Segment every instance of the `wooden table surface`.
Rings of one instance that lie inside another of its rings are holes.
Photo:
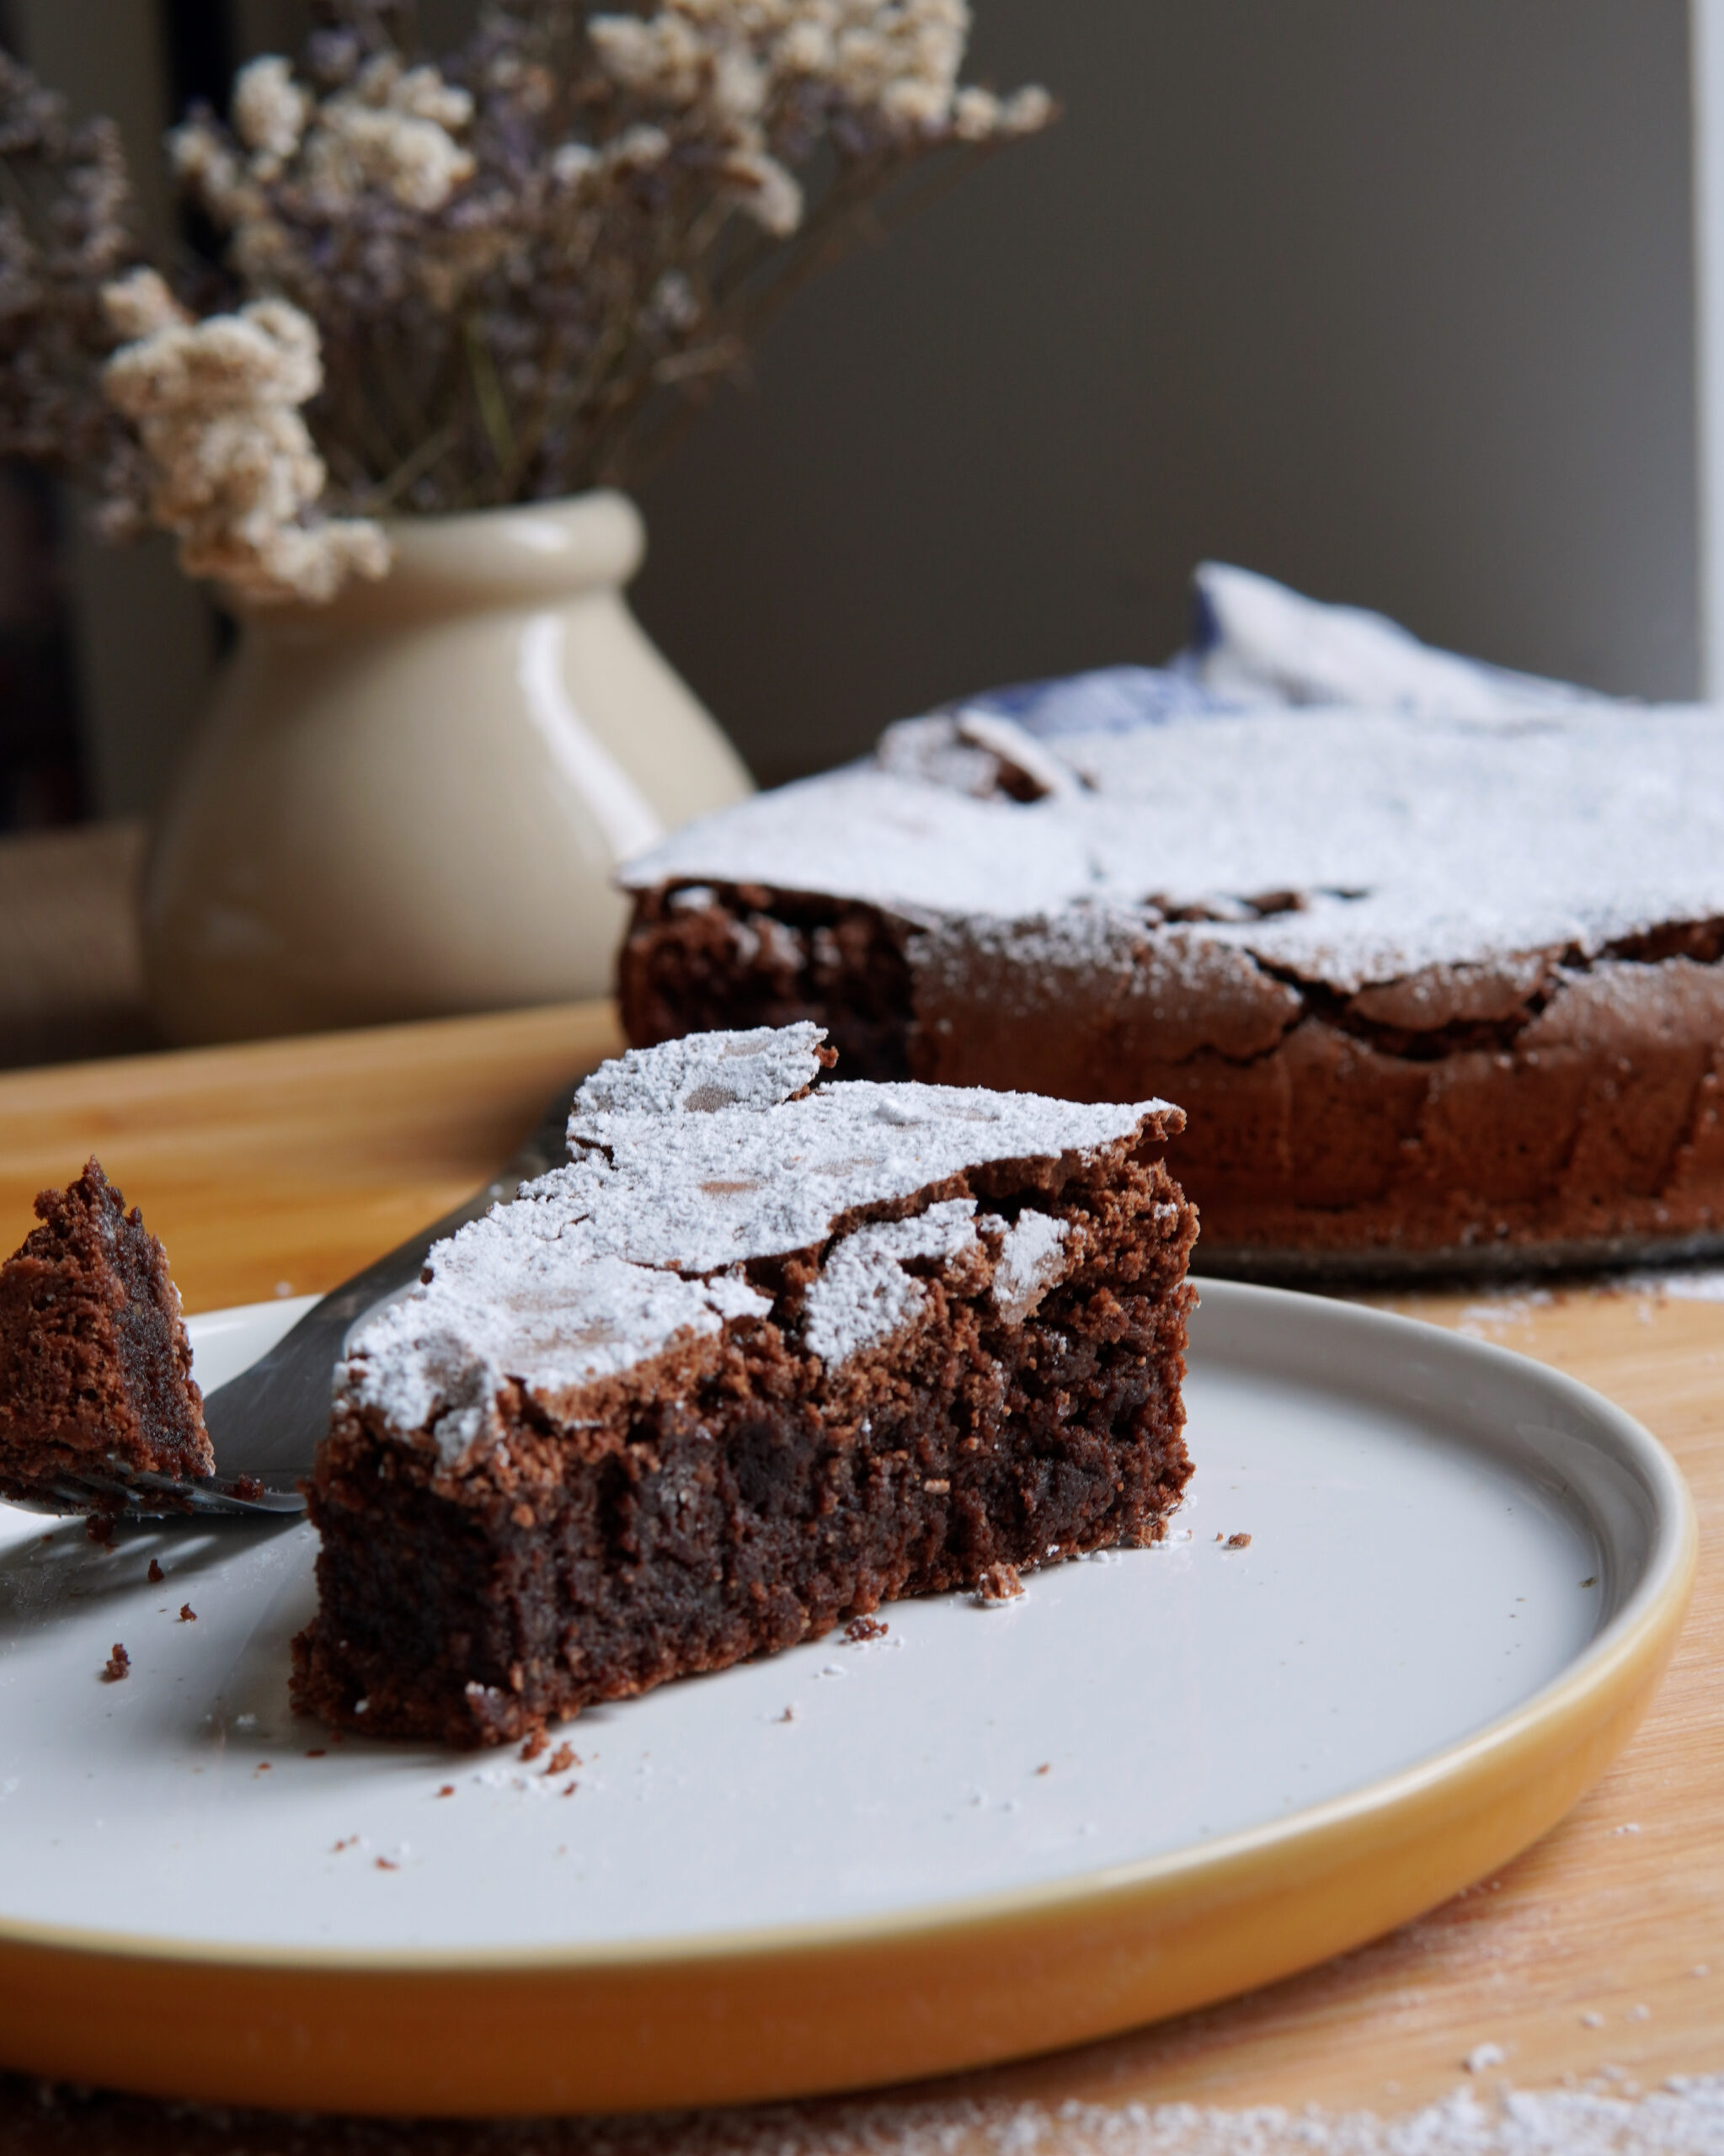
[[[1724,1304],[1646,1288],[1585,1285],[1521,1298],[1458,1293],[1382,1299],[1438,1325],[1465,1325],[1594,1385],[1647,1423],[1682,1463],[1701,1512],[1701,1570],[1695,1606],[1676,1661],[1646,1725],[1620,1763],[1561,1826],[1504,1871],[1378,1943],[1270,1989],[1151,2030],[905,2096],[906,2122],[930,2098],[1027,2100],[1056,2114],[1039,2150],[1061,2146],[1060,2104],[1317,2105],[1397,2114],[1451,2092],[1477,2046],[1500,2047],[1504,2063],[1481,2078],[1545,2089],[1575,2080],[1626,2094],[1674,2075],[1724,2072]],[[560,1084],[615,1047],[610,1008],[591,1005],[0,1075],[0,1239],[11,1249],[30,1225],[30,1197],[45,1182],[63,1182],[92,1150],[165,1242],[189,1310],[325,1289],[446,1209],[492,1174]],[[0,2144],[11,2148],[275,2148],[275,2135],[257,2121],[232,2143],[136,2102],[44,2110],[33,2089],[0,2080]],[[892,2101],[870,2113],[890,2147]]]

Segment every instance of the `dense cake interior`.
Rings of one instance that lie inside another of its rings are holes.
[[[993,1565],[1025,1566],[1123,1539],[1153,1539],[1189,1474],[1179,1396],[1194,1218],[1156,1155],[1179,1113],[1159,1102],[1099,1107],[918,1086],[808,1088],[820,1070],[818,1031],[807,1027],[686,1040],[608,1067],[583,1090],[571,1128],[577,1157],[432,1255],[430,1281],[355,1340],[310,1495],[322,1538],[319,1618],[297,1646],[297,1699],[336,1722],[472,1743],[515,1735],[586,1704],[794,1642],[895,1595],[973,1584]]]
[[[40,1225],[0,1270],[0,1492],[16,1497],[51,1492],[56,1476],[83,1472],[114,1454],[129,1468],[179,1476],[207,1476],[214,1467],[179,1304],[162,1246],[92,1160],[65,1191],[44,1191],[35,1202]]]

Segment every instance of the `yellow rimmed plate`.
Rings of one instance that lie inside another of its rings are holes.
[[[0,1508],[0,2064],[160,2094],[328,2110],[486,2115],[734,2101],[906,2079],[1085,2041],[1270,1980],[1390,1929],[1502,1862],[1558,1819],[1626,1742],[1668,1659],[1693,1577],[1694,1516],[1677,1469],[1638,1424],[1583,1386],[1503,1351],[1358,1306],[1210,1283],[1193,1331],[1189,1438],[1199,1470],[1166,1545],[1049,1567],[1003,1609],[953,1597],[891,1606],[884,1638],[824,1641],[585,1716],[562,1733],[575,1758],[332,1742],[287,1709],[286,1644],[312,1608],[311,1530],[199,1526],[135,1531],[104,1552],[80,1531]],[[283,1303],[193,1321],[200,1377],[212,1384],[262,1350],[302,1306]],[[123,1683],[99,1673],[115,1641],[131,1657]]]

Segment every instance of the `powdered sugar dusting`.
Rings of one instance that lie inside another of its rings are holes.
[[[581,1156],[531,1187],[591,1219],[596,1247],[636,1263],[703,1274],[748,1258],[813,1247],[827,1239],[846,1212],[894,1204],[983,1162],[1085,1154],[1132,1136],[1149,1118],[1177,1113],[1164,1102],[1087,1105],[980,1089],[856,1081],[761,1108],[742,1103],[690,1113],[612,1108],[591,1115],[578,1106],[569,1129]],[[679,1085],[691,1097],[725,1083],[726,1063],[715,1048],[704,1077],[685,1061],[694,1044],[739,1038],[708,1033],[666,1045],[678,1053]],[[636,1051],[644,1060],[666,1051]]]
[[[995,1267],[992,1291],[995,1305],[1008,1323],[1019,1324],[1030,1315],[1065,1270],[1071,1231],[1068,1225],[1038,1212],[1025,1211],[1006,1235]]]
[[[1089,909],[1108,909],[1157,935],[1170,911],[1199,915],[1202,941],[1348,993],[1438,966],[1482,963],[1502,951],[1596,953],[1610,942],[1670,921],[1724,915],[1724,711],[1697,707],[1561,706],[1493,719],[1337,709],[1177,713],[1128,730],[1060,734],[1036,745],[1073,780],[1027,801],[977,793],[976,747],[950,718],[916,722],[915,755],[899,754],[889,731],[877,760],[762,795],[681,831],[624,872],[629,888],[697,881],[834,894],[875,905],[918,930],[978,918],[1047,918],[1050,934],[1077,933]],[[931,731],[945,728],[952,754],[943,760]]]
[[[627,2117],[492,2121],[467,2132],[446,2128],[436,2145],[491,2156],[1724,2156],[1724,2075],[1675,2077],[1654,2092],[1631,2097],[1595,2087],[1524,2091],[1508,2085],[1482,2095],[1468,2088],[1408,2115],[1262,2105],[1231,2110],[1182,2103],[1105,2105],[1070,2100],[1055,2106],[999,2100],[866,2097]],[[343,2121],[342,2145],[357,2156],[403,2156],[424,2144],[420,2134],[390,2121]],[[175,2113],[189,2156],[233,2147],[232,2116],[182,2105]]]
[[[825,1034],[819,1027],[805,1022],[779,1028],[762,1027],[723,1034],[695,1034],[649,1050],[632,1050],[603,1065],[578,1089],[570,1132],[592,1144],[603,1144],[612,1118],[710,1113],[728,1107],[770,1108],[811,1086],[821,1073],[817,1051]]]
[[[818,1249],[842,1233],[809,1299],[809,1350],[833,1363],[912,1319],[926,1290],[904,1262],[955,1260],[978,1246],[974,1198],[943,1198],[907,1220],[870,1221],[855,1215],[905,1205],[985,1163],[1086,1155],[1179,1117],[1166,1102],[1086,1105],[971,1089],[859,1083],[804,1092],[819,1072],[820,1029],[807,1025],[690,1037],[607,1064],[581,1088],[569,1126],[575,1156],[430,1251],[426,1280],[363,1327],[338,1376],[338,1400],[408,1436],[428,1429],[446,1466],[502,1439],[499,1400],[511,1384],[562,1412],[580,1388],[616,1377],[673,1347],[718,1342],[728,1322],[771,1316],[775,1305],[739,1269],[745,1260]]]
[[[872,1342],[884,1337],[910,1322],[927,1297],[923,1283],[903,1268],[907,1259],[948,1261],[979,1246],[973,1198],[937,1203],[921,1215],[901,1221],[861,1228],[836,1243],[808,1297],[805,1342],[827,1364],[835,1364]]]

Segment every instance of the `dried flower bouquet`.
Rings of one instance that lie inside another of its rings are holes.
[[[227,122],[196,112],[168,138],[175,174],[220,243],[220,264],[171,275],[145,258],[115,131],[104,121],[68,126],[61,103],[0,55],[0,451],[61,469],[99,489],[104,527],[116,536],[152,522],[178,534],[184,567],[254,600],[328,597],[350,576],[387,569],[378,514],[470,509],[640,481],[808,276],[1001,143],[1047,125],[1051,100],[1033,87],[1004,99],[958,82],[970,24],[966,0],[659,0],[635,12],[595,11],[581,0],[494,0],[467,48],[437,65],[416,53],[408,10],[390,0],[336,0],[299,61],[256,59],[236,78]]]

